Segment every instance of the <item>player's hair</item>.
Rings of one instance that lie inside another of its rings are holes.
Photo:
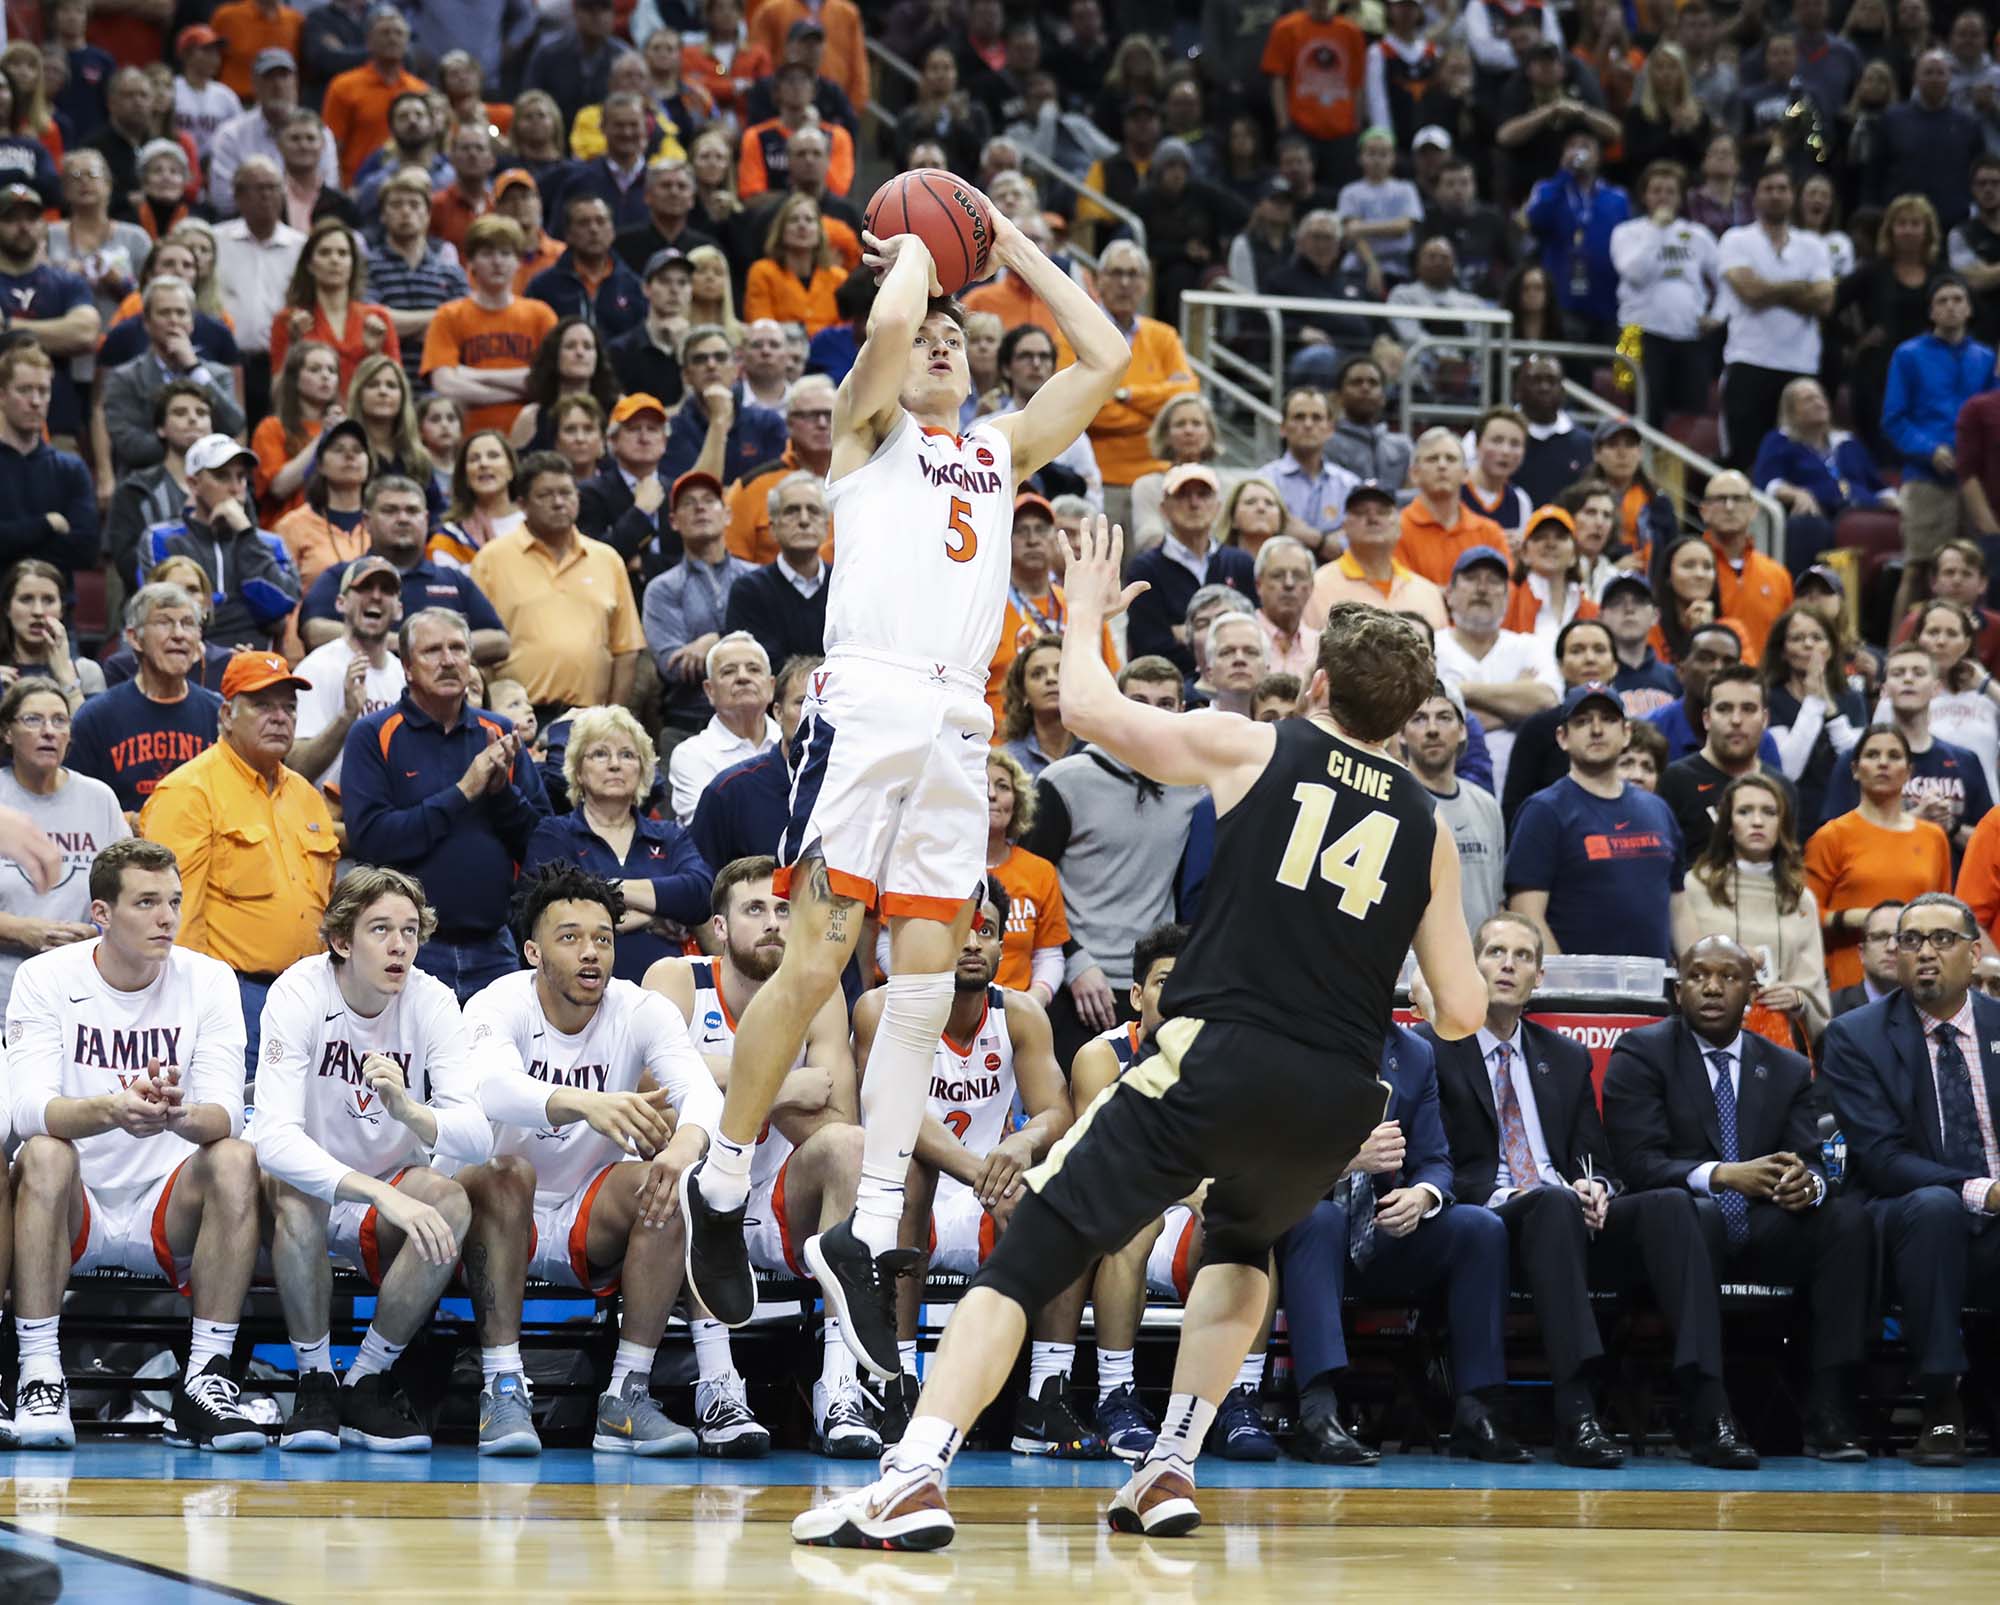
[[[1156,926],[1144,933],[1134,944],[1132,972],[1135,984],[1143,986],[1153,965],[1164,958],[1177,958],[1190,938],[1190,927],[1184,924],[1168,922]]]
[[[564,753],[563,768],[569,796],[580,803],[583,797],[580,780],[585,746],[590,743],[612,735],[622,736],[631,744],[638,757],[642,799],[656,771],[657,755],[653,742],[637,719],[623,706],[613,704],[588,707],[576,711],[572,717]]]
[[[1365,742],[1381,742],[1398,731],[1433,692],[1437,669],[1430,646],[1397,617],[1362,603],[1340,603],[1331,609],[1320,635],[1317,665],[1326,676],[1329,714],[1342,728]]]
[[[966,333],[967,313],[961,303],[953,296],[929,297],[924,315],[925,321],[934,316],[944,316],[956,325],[962,334]]]
[[[418,910],[420,942],[429,940],[437,927],[437,912],[428,902],[422,885],[414,876],[393,868],[363,865],[350,870],[335,886],[321,920],[320,934],[336,969],[346,961],[334,945],[335,937],[351,943],[357,923],[368,908],[387,896],[405,896]]]
[[[1033,729],[1033,715],[1027,698],[1026,677],[1030,661],[1036,652],[1049,649],[1060,651],[1063,637],[1058,633],[1045,632],[1018,648],[1003,680],[1001,732],[1005,740],[1025,739]]]
[[[398,656],[405,664],[410,660],[414,629],[418,624],[440,624],[455,629],[469,644],[472,632],[466,616],[456,609],[443,607],[423,608],[405,617],[398,631]]]
[[[767,854],[740,857],[725,865],[715,878],[711,890],[711,913],[717,917],[726,916],[734,890],[741,885],[773,876],[777,867],[775,857]]]
[[[998,766],[1006,776],[1014,802],[1014,810],[1007,832],[1008,841],[1018,842],[1032,829],[1038,810],[1037,784],[1019,760],[1003,748],[996,747],[989,750],[987,756],[989,766]]]
[[[1541,965],[1545,956],[1545,945],[1543,936],[1537,922],[1518,912],[1503,910],[1491,915],[1481,922],[1474,934],[1472,945],[1475,955],[1482,949],[1489,930],[1499,924],[1510,924],[1527,931],[1533,940],[1537,966]]]
[[[92,901],[116,905],[122,893],[124,874],[128,868],[153,872],[178,871],[178,862],[173,850],[163,844],[138,837],[127,837],[110,844],[95,858],[90,869],[88,889]]]
[[[483,250],[497,249],[524,256],[527,242],[520,227],[512,218],[496,213],[489,213],[474,220],[467,230],[462,255],[468,264]]]
[[[997,877],[989,872],[983,879],[976,892],[980,904],[992,903],[1000,917],[1001,934],[1004,938],[1005,925],[1011,909],[1012,898],[1010,893]]]
[[[1165,657],[1157,654],[1146,654],[1133,659],[1122,668],[1116,678],[1117,688],[1124,695],[1131,684],[1173,684],[1178,691],[1184,689],[1183,677],[1178,667]]]
[[[1715,690],[1720,685],[1733,683],[1754,684],[1768,705],[1768,694],[1765,689],[1763,677],[1757,668],[1739,661],[1719,667],[1710,678],[1703,692],[1699,706],[1704,713],[1712,701]]]
[[[1282,671],[1275,671],[1264,674],[1257,683],[1252,692],[1251,702],[1253,709],[1259,701],[1274,698],[1282,699],[1296,704],[1303,691],[1301,680],[1297,675]]]
[[[549,863],[532,877],[522,877],[513,900],[509,918],[519,941],[531,940],[542,916],[552,904],[562,901],[596,902],[607,911],[615,928],[626,909],[621,885],[592,874],[576,865],[559,861]]]

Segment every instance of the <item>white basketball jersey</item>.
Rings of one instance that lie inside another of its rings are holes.
[[[935,1050],[927,1096],[927,1112],[947,1127],[972,1153],[990,1153],[1009,1132],[1016,1095],[1013,1050],[1007,1027],[1004,988],[988,986],[985,1010],[969,1042],[955,1042],[946,1031]],[[942,1174],[937,1185],[939,1198],[964,1184]]]
[[[830,484],[827,497],[838,537],[829,590],[824,639],[829,654],[843,647],[945,664],[985,678],[1002,629],[1010,567],[1013,487],[1010,444],[990,423],[979,423],[963,436],[920,425],[907,412],[865,465]]]
[[[694,986],[694,1009],[688,1024],[688,1036],[698,1053],[732,1056],[737,1024],[721,991],[718,959],[690,960]],[[752,1157],[749,1182],[753,1192],[770,1186],[795,1147],[768,1119],[761,1129]],[[796,1069],[805,1059],[803,1046],[792,1067]]]

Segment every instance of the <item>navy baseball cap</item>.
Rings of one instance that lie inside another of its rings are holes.
[[[1361,480],[1351,488],[1343,506],[1351,506],[1358,500],[1364,499],[1377,501],[1394,509],[1397,503],[1395,491],[1375,479],[1370,478]]]
[[[1799,588],[1803,588],[1808,579],[1820,582],[1833,596],[1845,599],[1845,585],[1839,573],[1827,564],[1813,564],[1800,576]]]
[[[1599,598],[1600,606],[1609,602],[1613,594],[1621,589],[1633,591],[1644,601],[1651,602],[1654,597],[1650,585],[1644,574],[1637,571],[1617,571],[1605,583]]]
[[[1454,579],[1474,566],[1487,564],[1499,569],[1504,576],[1511,574],[1511,568],[1506,555],[1492,546],[1483,544],[1468,549],[1459,555],[1452,567],[1452,575]]]
[[[1602,703],[1621,719],[1625,717],[1624,707],[1618,694],[1603,682],[1588,682],[1571,688],[1566,694],[1561,705],[1561,720],[1565,725],[1587,706],[1593,703]]]

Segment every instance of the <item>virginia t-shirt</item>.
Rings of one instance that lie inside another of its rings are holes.
[[[88,878],[94,858],[111,843],[132,835],[114,794],[106,784],[72,771],[54,794],[44,796],[23,789],[10,768],[0,768],[0,805],[23,812],[57,844],[63,866],[57,885],[46,894],[37,892],[17,863],[0,858],[0,913],[63,922],[88,923],[90,906]],[[4,1011],[15,974],[28,955],[0,949],[0,1011]]]
[[[1962,823],[1978,823],[1994,805],[1981,764],[1972,752],[1934,737],[1928,749],[1911,755],[1909,775],[1903,794],[1904,806],[1915,814],[1926,802],[1941,799],[1951,808],[1950,818],[1941,824],[1948,838],[1954,836]],[[1859,806],[1859,788],[1848,762],[1836,761],[1827,788],[1821,819],[1831,820]]]
[[[135,678],[87,701],[74,719],[68,767],[109,784],[125,811],[138,812],[164,775],[211,747],[217,739],[221,700],[216,694],[190,682],[181,700],[160,704],[143,695]]]
[[[1615,800],[1594,796],[1568,776],[1529,798],[1517,816],[1506,866],[1506,890],[1548,892],[1547,923],[1563,953],[1640,955],[1674,961],[1668,898],[1683,887],[1684,860],[1679,831],[1670,808],[1655,795],[1627,783]]]

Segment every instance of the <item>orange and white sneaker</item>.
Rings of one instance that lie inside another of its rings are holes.
[[[933,1467],[887,1468],[876,1481],[802,1513],[791,1523],[794,1542],[809,1546],[902,1551],[929,1551],[945,1547],[955,1535],[955,1523],[947,1507],[942,1474]]]
[[[1192,1466],[1174,1456],[1141,1464],[1115,1496],[1107,1511],[1107,1521],[1114,1531],[1160,1538],[1186,1536],[1201,1525],[1201,1514],[1194,1501],[1195,1487]]]

